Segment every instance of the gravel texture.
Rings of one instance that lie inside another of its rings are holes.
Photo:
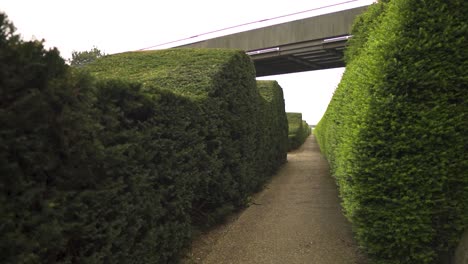
[[[362,264],[367,263],[365,256],[361,254],[353,238],[350,224],[343,215],[336,184],[330,175],[327,162],[321,155],[319,148],[314,137],[310,136],[298,150],[288,154],[288,161],[273,178],[264,190],[254,196],[250,206],[241,212],[231,217],[226,224],[219,226],[204,234],[194,241],[192,251],[185,263],[226,264],[298,263],[309,264]]]

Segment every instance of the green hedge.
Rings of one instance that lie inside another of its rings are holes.
[[[3,263],[71,263],[83,256],[90,260],[94,257],[94,245],[91,241],[103,237],[90,237],[93,231],[102,227],[85,222],[94,209],[95,199],[87,199],[95,193],[109,180],[108,176],[100,173],[104,158],[100,142],[95,141],[97,132],[100,128],[93,118],[97,114],[93,107],[93,99],[91,95],[89,78],[81,74],[72,74],[56,50],[45,51],[41,42],[21,42],[3,13],[0,13],[0,88],[0,171],[0,220],[0,253]],[[79,212],[87,206],[90,212],[84,215]],[[76,225],[77,220],[82,218],[82,224]],[[107,192],[100,192],[104,197]]]
[[[206,152],[200,152],[199,156],[204,158],[200,169],[205,174],[198,185],[194,199],[194,211],[200,213],[193,216],[206,222],[205,213],[217,210],[221,216],[227,211],[244,204],[252,191],[257,188],[255,171],[257,171],[256,152],[259,141],[257,130],[259,124],[260,96],[256,87],[255,74],[254,68],[249,58],[240,51],[225,50],[183,49],[126,53],[106,57],[96,61],[87,67],[93,75],[102,80],[117,80],[121,79],[136,82],[142,85],[144,90],[163,89],[185,98],[198,106],[200,129],[199,133],[206,143]],[[188,111],[185,115],[189,122],[194,111]],[[210,215],[216,217],[216,213]]]
[[[191,233],[191,203],[195,193],[192,186],[196,186],[203,175],[199,168],[203,160],[205,147],[200,133],[200,125],[197,105],[190,101],[166,91],[155,89],[145,89],[138,83],[115,80],[97,82],[96,93],[97,100],[95,106],[99,110],[100,124],[103,128],[99,136],[103,146],[106,159],[104,169],[106,174],[111,175],[114,182],[104,187],[113,191],[109,195],[91,196],[95,204],[91,214],[88,208],[84,208],[81,214],[90,214],[94,218],[89,218],[86,222],[102,225],[104,230],[93,233],[90,237],[101,239],[92,242],[96,246],[102,243],[109,248],[105,251],[96,247],[97,254],[103,255],[103,260],[115,263],[127,263],[136,261],[140,263],[159,263],[174,262],[179,252],[189,244]],[[97,218],[101,213],[109,217]],[[81,219],[75,224],[82,225]],[[106,238],[104,244],[102,238]]]
[[[2,31],[1,48],[2,76],[2,90],[0,116],[1,124],[1,201],[0,250],[4,263],[173,263],[181,249],[189,244],[192,185],[198,181],[200,173],[193,168],[193,159],[204,145],[196,127],[192,128],[183,116],[188,112],[197,113],[197,105],[167,92],[143,93],[140,85],[116,81],[94,84],[87,74],[70,71],[56,51],[45,51],[41,42],[22,42],[15,36]],[[159,162],[171,156],[171,163]],[[154,112],[169,114],[154,115]],[[5,17],[1,15],[3,25]]]
[[[284,98],[282,89],[276,81],[257,81],[257,86],[262,98],[261,116],[260,120],[261,124],[259,131],[261,140],[259,149],[261,153],[256,156],[265,163],[258,167],[257,175],[263,175],[264,180],[276,171],[279,166],[278,165],[285,163],[287,159],[288,143],[288,122],[285,110]]]
[[[308,125],[306,121],[302,120],[302,113],[287,113],[288,127],[289,125],[288,134],[289,143],[288,146],[288,151],[294,150],[300,147],[304,143],[306,139],[311,133],[311,129],[309,125]]]
[[[322,151],[326,156],[339,185],[344,207],[347,215],[352,222],[359,242],[377,263],[441,263],[444,256],[451,254],[468,222],[468,161],[466,146],[468,139],[467,99],[468,54],[465,46],[468,29],[465,19],[468,5],[467,1],[430,1],[394,0],[382,1],[372,6],[354,28],[355,44],[351,43],[346,70],[325,114],[315,130]]]
[[[223,50],[174,50],[128,53],[103,57],[87,67],[94,77],[81,70],[72,71],[55,50],[45,51],[41,42],[22,42],[4,16],[0,14],[1,29],[0,36],[1,83],[0,112],[0,152],[1,196],[0,254],[4,263],[174,263],[190,242],[192,225],[211,223],[237,207],[245,205],[250,194],[259,188],[268,176],[264,171],[272,171],[284,162],[285,133],[281,134],[283,105],[280,87],[271,90],[272,100],[262,99],[256,86],[253,64],[243,52]],[[264,147],[271,139],[271,148]],[[276,129],[278,133],[266,133]]]

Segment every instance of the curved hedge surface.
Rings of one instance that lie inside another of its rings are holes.
[[[0,132],[0,201],[0,254],[4,263],[175,263],[182,250],[190,243],[192,224],[211,223],[237,207],[245,205],[249,195],[268,178],[264,171],[272,172],[284,162],[286,136],[279,131],[285,128],[281,89],[277,86],[263,100],[256,87],[254,68],[249,58],[242,51],[212,50],[171,50],[152,52],[127,53],[101,58],[87,68],[97,79],[82,71],[72,71],[55,50],[45,51],[41,42],[22,42],[4,14],[0,14],[0,59],[1,63]],[[271,148],[264,145],[270,140]]]
[[[262,135],[257,132],[260,126],[261,97],[256,87],[254,67],[248,57],[240,51],[226,50],[174,49],[170,50],[125,53],[103,58],[87,66],[93,75],[102,80],[124,80],[140,83],[145,91],[163,89],[185,98],[198,106],[199,122],[200,129],[199,133],[206,144],[205,152],[200,152],[196,157],[204,157],[199,166],[205,174],[197,186],[194,205],[195,212],[201,213],[194,216],[206,222],[205,212],[214,210],[223,215],[234,208],[245,204],[249,195],[258,187],[257,169],[266,169],[265,161],[256,159]],[[193,122],[192,117],[193,111],[189,111],[185,113],[188,122]],[[216,213],[209,215],[216,218]]]
[[[462,232],[468,225],[468,159],[466,148],[468,137],[467,99],[468,52],[465,46],[468,29],[466,22],[467,2],[459,0],[449,2],[441,1],[392,0],[373,5],[358,23],[353,33],[356,37],[355,46],[350,46],[346,71],[323,118],[315,129],[319,143],[330,164],[339,185],[344,207],[347,215],[352,222],[359,242],[377,263],[440,263],[444,255],[451,254]]]
[[[288,134],[289,143],[288,146],[288,151],[294,150],[300,147],[304,143],[306,139],[311,133],[311,129],[309,125],[308,125],[306,121],[302,120],[302,113],[286,113],[289,127]]]

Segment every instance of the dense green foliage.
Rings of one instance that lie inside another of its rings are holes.
[[[244,205],[250,194],[261,186],[265,179],[265,171],[274,171],[285,160],[277,159],[271,164],[266,153],[270,151],[264,147],[265,141],[270,140],[269,130],[273,128],[266,129],[264,122],[270,118],[264,109],[270,105],[263,102],[256,86],[254,68],[249,58],[240,51],[226,50],[176,49],[169,50],[127,53],[105,57],[87,66],[93,75],[101,79],[122,79],[140,82],[145,90],[164,89],[186,98],[198,105],[202,132],[198,132],[207,144],[206,153],[200,152],[199,156],[204,157],[201,169],[205,174],[198,185],[193,206],[197,222],[206,221],[206,215],[215,219],[236,207]],[[280,111],[284,112],[284,105],[276,104]],[[276,139],[279,145],[285,139]],[[185,114],[190,117],[193,111],[189,111]],[[274,136],[283,137],[280,132]],[[275,151],[282,151],[280,145]],[[282,152],[273,155],[286,155]]]
[[[300,147],[304,143],[306,139],[311,133],[311,129],[309,125],[308,125],[306,121],[302,120],[302,113],[286,113],[289,127],[288,134],[288,141],[289,139],[288,147],[288,151],[294,150]]]
[[[345,59],[346,63],[350,63],[353,58],[359,57],[360,53],[365,51],[365,46],[367,43],[370,34],[376,27],[380,25],[383,13],[389,0],[380,0],[378,4],[374,4],[369,6],[367,10],[362,14],[356,17],[352,27],[352,31],[353,37],[348,40],[348,46],[345,53]]]
[[[345,211],[352,223],[359,242],[377,263],[441,263],[443,255],[450,254],[468,223],[468,159],[466,148],[468,137],[467,99],[468,53],[466,47],[468,2],[462,0],[444,1],[393,0],[381,2],[371,7],[354,28],[355,47],[351,46],[346,71],[324,116],[315,130],[322,151],[326,156],[339,185]]]
[[[263,175],[263,180],[274,173],[278,167],[278,164],[283,164],[287,160],[288,142],[288,122],[286,114],[284,110],[285,106],[282,88],[279,85],[276,81],[257,81],[257,87],[263,99],[261,110],[261,123],[259,131],[261,140],[259,149],[258,159],[266,163],[258,167],[257,175]]]
[[[137,261],[139,263],[161,263],[174,262],[178,254],[189,242],[191,231],[191,204],[194,194],[193,188],[200,180],[202,173],[199,169],[204,152],[203,138],[199,134],[197,106],[190,101],[166,91],[143,89],[140,84],[118,80],[110,80],[97,83],[96,92],[97,97],[96,106],[99,110],[100,124],[103,128],[100,138],[105,150],[105,173],[112,176],[113,181],[105,187],[113,192],[103,197],[97,196],[94,211],[100,210],[110,218],[90,218],[88,222],[101,225],[110,230],[104,233],[95,233],[92,237],[104,237],[108,240],[103,244],[111,250],[98,252],[112,263],[125,263]],[[100,245],[101,241],[96,241],[94,245]],[[192,113],[190,117],[186,116],[188,112]],[[91,213],[85,210],[84,214]]]
[[[56,50],[45,51],[41,42],[22,42],[4,16],[0,13],[0,88],[0,189],[0,254],[4,263],[175,263],[181,251],[190,243],[192,224],[210,223],[237,207],[245,205],[252,192],[258,189],[272,172],[285,161],[286,124],[282,94],[279,86],[262,90],[263,99],[257,90],[253,66],[249,58],[241,51],[210,50],[186,50],[128,53],[100,58],[87,68],[98,80],[81,70],[68,67]]]
[[[91,50],[87,51],[73,51],[72,53],[72,57],[69,61],[71,66],[78,67],[82,67],[92,62],[101,57],[105,56],[106,54],[96,47],[93,47]]]
[[[36,263],[75,262],[79,254],[91,260],[96,249],[90,249],[93,240],[102,237],[88,237],[100,226],[92,226],[83,219],[89,219],[89,214],[84,215],[80,212],[87,207],[92,208],[96,200],[87,198],[89,193],[82,190],[101,190],[101,183],[109,179],[104,175],[95,176],[100,172],[102,156],[99,142],[94,141],[96,132],[100,129],[91,117],[95,114],[90,106],[92,102],[89,91],[89,83],[85,76],[78,74],[71,74],[57,50],[45,51],[41,42],[22,42],[4,14],[0,14],[0,85],[1,89],[0,104],[0,171],[1,178],[0,211],[0,253],[3,263]],[[82,225],[74,224],[83,216]]]

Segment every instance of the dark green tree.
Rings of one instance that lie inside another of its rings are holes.
[[[45,50],[42,41],[23,41],[15,32],[15,28],[4,13],[0,13],[0,124],[0,202],[0,253],[3,263],[52,263],[69,261],[70,251],[76,252],[77,245],[72,243],[77,240],[77,232],[72,232],[73,226],[66,227],[63,223],[67,221],[65,212],[75,210],[66,207],[73,203],[65,201],[70,197],[74,197],[69,190],[77,183],[81,186],[90,185],[90,161],[97,160],[94,143],[92,134],[97,129],[93,120],[90,106],[87,77],[79,72],[72,73],[59,54],[57,49]]]
[[[96,47],[94,46],[91,50],[87,51],[73,51],[72,53],[72,57],[69,61],[71,66],[77,67],[81,67],[86,65],[101,57],[105,56],[106,54]]]

